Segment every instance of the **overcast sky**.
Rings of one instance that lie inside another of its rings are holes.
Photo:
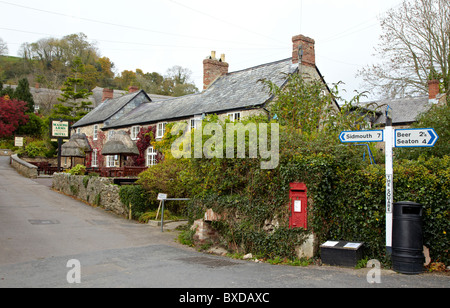
[[[231,72],[291,57],[292,47],[292,36],[300,34],[313,38],[316,43],[316,64],[328,84],[342,81],[347,92],[344,96],[348,99],[354,95],[354,89],[360,92],[367,90],[355,75],[360,68],[377,61],[373,56],[380,33],[380,18],[386,11],[399,5],[403,0],[225,0],[147,0],[143,1],[53,0],[0,0],[0,37],[7,43],[9,55],[16,56],[21,43],[31,43],[46,37],[61,38],[65,35],[82,32],[98,47],[101,55],[110,58],[115,65],[116,73],[139,68],[146,72],[157,72],[164,75],[169,67],[176,65],[191,69],[196,86],[202,90],[203,61],[213,49],[218,55],[225,54]],[[367,100],[376,98],[371,95]]]

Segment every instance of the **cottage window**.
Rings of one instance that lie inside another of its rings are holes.
[[[158,122],[157,129],[156,138],[163,138],[165,131],[165,129],[167,122],[160,122],[159,124]]]
[[[93,132],[93,140],[97,140],[98,138],[98,125],[94,125]]]
[[[235,113],[228,113],[227,115],[231,122],[236,122],[240,121],[241,114],[239,113],[241,112],[237,112]]]
[[[136,140],[138,139],[138,135],[140,131],[140,126],[133,126],[131,129],[131,138],[132,140]]]
[[[107,158],[107,167],[113,168],[114,167],[118,166],[118,155],[108,155]]]
[[[200,117],[195,117],[190,120],[190,127],[191,131],[194,129],[196,129],[200,127],[201,126],[202,118]]]
[[[146,159],[146,166],[152,166],[156,165],[157,162],[156,161],[157,152],[153,147],[149,147],[147,150]]]
[[[94,167],[98,167],[98,150],[96,149],[94,149],[92,153],[91,166]]]

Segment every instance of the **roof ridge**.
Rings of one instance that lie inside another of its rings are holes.
[[[251,67],[240,70],[227,73],[226,75],[230,75],[232,74],[241,72],[254,69],[257,68],[274,64],[283,62],[288,60],[292,60],[292,57],[288,58],[271,62],[270,62],[263,64],[258,65]]]

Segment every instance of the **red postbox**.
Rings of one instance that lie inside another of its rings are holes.
[[[289,228],[302,228],[307,229],[307,186],[303,183],[290,183],[290,190],[289,194],[290,202],[290,209]]]

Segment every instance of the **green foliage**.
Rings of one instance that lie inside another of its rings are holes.
[[[85,86],[85,79],[78,77],[87,70],[79,57],[76,56],[72,64],[72,76],[67,77],[67,78],[62,89],[62,98],[57,99],[64,104],[56,104],[52,110],[51,117],[71,120],[75,122],[87,114],[86,108],[92,104],[91,102],[86,99],[92,94]]]
[[[24,125],[19,126],[15,133],[17,135],[24,135],[39,138],[45,135],[45,130],[46,132],[47,127],[43,118],[40,117],[40,116],[33,113],[27,113],[28,117],[28,122]]]
[[[20,101],[23,101],[27,103],[28,112],[33,113],[34,111],[34,100],[32,94],[31,95],[28,79],[24,78],[19,81],[19,82],[17,87],[12,97]]]
[[[119,194],[121,202],[128,207],[131,203],[132,210],[132,214],[134,218],[138,218],[147,211],[158,208],[157,207],[156,197],[153,201],[150,197],[149,193],[140,185],[125,185],[120,187]]]
[[[185,230],[181,232],[178,237],[178,240],[181,244],[186,245],[192,247],[194,246],[194,242],[193,237],[195,233],[195,231],[193,230]]]
[[[84,165],[78,164],[66,172],[72,175],[84,175],[86,171],[86,167]]]
[[[320,242],[331,239],[338,240],[364,241],[367,255],[372,258],[384,259],[385,249],[385,173],[384,166],[378,165],[371,165],[360,168],[353,168],[349,166],[343,170],[339,165],[326,164],[327,176],[319,180],[312,177],[312,181],[307,181],[314,204],[310,212],[312,217],[311,224]],[[450,179],[449,175],[450,165],[450,156],[439,159],[435,158],[428,161],[397,161],[394,165],[394,202],[401,201],[411,201],[423,204],[424,208],[424,244],[430,248],[431,258],[448,264],[450,260],[448,253],[449,242],[446,233],[450,225],[449,217],[450,211]]]
[[[441,157],[450,153],[450,104],[445,104],[432,106],[430,110],[420,115],[418,121],[411,127],[418,128],[434,128],[439,138],[434,146],[429,148],[417,148],[395,149],[397,157],[408,159],[417,159],[421,156],[430,157],[434,156]]]
[[[141,185],[147,193],[149,198],[153,203],[157,202],[157,197],[158,193],[164,193],[168,194],[169,198],[186,198],[188,194],[188,190],[181,177],[188,167],[188,161],[181,159],[166,159],[164,162],[151,167],[139,174],[139,178],[137,184]],[[180,213],[185,205],[185,202],[181,201],[171,201],[168,205],[173,213]]]
[[[17,154],[20,156],[24,156],[32,158],[39,157],[51,157],[55,154],[54,153],[55,150],[51,144],[44,140],[39,140],[27,139],[29,138],[25,139],[25,146],[17,150]]]

